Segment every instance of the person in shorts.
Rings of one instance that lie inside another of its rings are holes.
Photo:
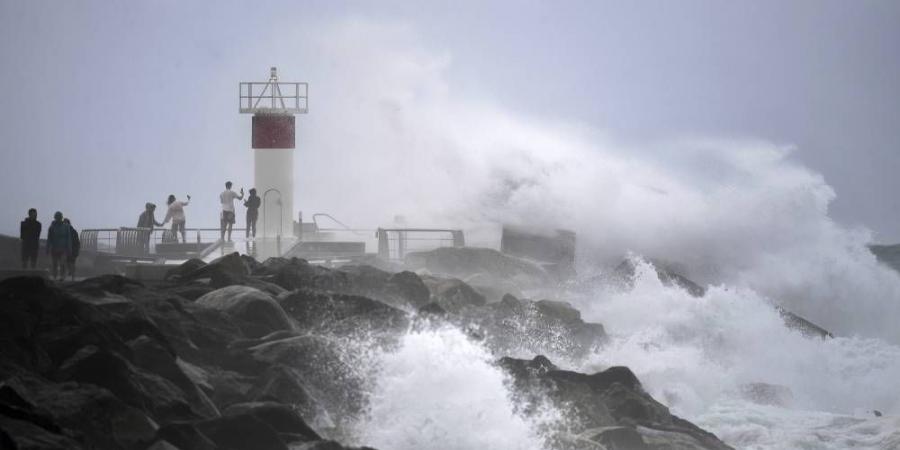
[[[232,184],[229,180],[225,185],[226,189],[220,195],[220,201],[222,206],[222,210],[220,219],[221,229],[221,235],[220,239],[224,241],[227,233],[227,238],[228,242],[231,242],[231,236],[233,225],[235,222],[235,213],[234,200],[242,200],[244,196],[243,188],[240,189],[240,195],[231,190]]]
[[[175,240],[177,242],[179,232],[181,233],[182,241],[186,244],[186,230],[185,232],[186,219],[184,211],[185,206],[189,205],[191,196],[187,195],[187,201],[178,201],[174,195],[169,195],[167,200],[168,208],[167,213],[162,224],[166,224],[170,220],[172,220],[172,226],[171,230]]]

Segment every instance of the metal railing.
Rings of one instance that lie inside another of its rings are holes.
[[[120,228],[84,229],[79,233],[83,251],[129,256],[153,256],[157,254],[157,244],[168,244],[183,243],[180,232],[176,235],[170,228],[156,228],[152,230],[145,228],[122,227]],[[219,228],[186,228],[185,233],[187,243],[210,244],[218,242],[221,236]],[[232,235],[238,237],[244,236],[246,228],[232,228]]]
[[[239,113],[272,113],[295,114],[304,114],[308,112],[308,83],[302,82],[286,82],[270,81],[266,82],[239,82]]]
[[[375,232],[378,239],[378,256],[383,259],[402,260],[408,253],[432,250],[441,247],[461,247],[466,246],[462,230],[448,229],[405,228],[389,229],[380,228]]]

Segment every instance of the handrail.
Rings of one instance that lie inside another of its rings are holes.
[[[335,231],[336,229],[319,228],[317,221],[317,218],[320,216],[328,218],[342,227],[343,227],[343,231],[347,231],[359,235],[366,235],[362,232],[370,232],[375,230],[355,229],[351,228],[342,222],[338,220],[329,214],[325,213],[316,213],[312,215],[313,222],[315,225],[317,230],[322,231]]]

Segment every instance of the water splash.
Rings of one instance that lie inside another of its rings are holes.
[[[374,390],[370,397],[368,417],[358,426],[359,441],[384,450],[412,450],[425,449],[468,450],[486,448],[517,450],[538,450],[544,448],[537,423],[518,414],[505,383],[506,375],[493,364],[494,357],[485,349],[465,336],[461,331],[450,327],[410,332],[403,337],[398,349],[380,354]]]

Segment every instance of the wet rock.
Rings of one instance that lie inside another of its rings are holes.
[[[823,328],[804,318],[791,312],[780,306],[775,307],[783,319],[786,326],[791,329],[799,331],[803,335],[810,338],[818,338],[827,339],[834,338],[833,334]]]
[[[185,420],[198,418],[184,399],[184,393],[175,385],[162,377],[139,369],[117,354],[92,346],[86,346],[61,365],[58,377],[63,381],[74,381],[96,385],[107,389],[127,404],[149,412],[158,419],[169,420]]]
[[[288,450],[288,448],[275,429],[252,414],[244,413],[245,414],[229,415],[196,423],[195,425],[200,432],[219,447],[236,450]]]
[[[62,430],[61,436],[78,441],[87,448],[134,448],[149,444],[153,439],[157,426],[155,422],[140,410],[123,403],[108,390],[88,384],[64,383],[54,383],[26,374],[20,374],[14,377],[4,380],[4,384],[15,391],[38,415],[51,419],[57,428]],[[53,434],[53,429],[34,421],[28,421]],[[13,432],[12,439],[17,440],[23,437]],[[57,448],[80,448],[76,445],[72,447],[54,447]]]
[[[178,296],[190,301],[193,301],[201,297],[206,294],[215,290],[209,283],[197,282],[190,282],[188,283],[175,285],[164,288],[164,292],[170,293],[173,295]]]
[[[546,358],[538,357],[530,361],[507,358],[500,359],[498,364],[512,376],[512,385],[525,413],[533,413],[544,398],[548,398],[557,405],[571,411],[577,420],[573,425],[577,434],[592,429],[611,429],[607,427],[622,427],[635,430],[650,448],[660,444],[664,448],[724,449],[730,448],[715,437],[692,424],[671,414],[667,408],[656,401],[644,391],[639,381],[629,369],[624,367],[614,367],[591,375],[557,369]],[[623,444],[636,440],[633,432],[620,430],[608,437],[609,441]],[[677,442],[673,448],[665,446]],[[658,436],[667,436],[662,440]]]
[[[0,448],[12,450],[22,449],[37,450],[56,450],[61,449],[74,450],[83,449],[82,445],[73,438],[62,433],[49,430],[26,420],[19,420],[0,414]]]
[[[210,285],[215,288],[219,288],[238,284],[244,281],[250,274],[250,269],[244,259],[239,253],[236,252],[223,256],[205,265],[200,266],[195,262],[188,261],[182,265],[190,264],[195,270],[188,270],[192,267],[187,267],[169,272],[172,276],[171,278],[176,279],[181,282],[185,282],[202,279],[210,279]]]
[[[436,302],[445,310],[451,313],[461,313],[465,308],[485,306],[486,302],[486,298],[467,284],[458,279],[445,279],[433,277],[425,277],[423,280],[430,290],[432,294],[432,300]]]
[[[203,450],[218,450],[217,444],[198,430],[196,426],[190,423],[171,423],[160,427],[156,435],[157,439],[170,443],[180,449]]]
[[[320,436],[310,427],[294,409],[284,404],[273,402],[251,402],[249,403],[240,403],[229,406],[224,412],[224,416],[239,416],[245,414],[251,415],[275,429],[286,442],[304,442],[320,440]]]
[[[460,312],[455,320],[460,323],[479,328],[485,337],[485,343],[496,352],[507,355],[528,354],[548,354],[570,358],[578,358],[603,345],[608,340],[602,324],[583,322],[579,312],[566,303],[544,300],[536,302],[507,295],[500,302],[492,303],[476,308],[468,308]]]
[[[187,281],[187,276],[194,273],[207,265],[207,263],[197,258],[192,258],[166,272],[165,280],[173,279],[179,281]]]
[[[202,417],[215,417],[219,415],[218,409],[203,391],[183,369],[184,365],[179,365],[175,353],[149,337],[143,335],[127,343],[132,352],[132,359],[135,365],[146,371],[157,374],[176,385],[184,394],[184,398],[190,405],[193,411]]]
[[[306,289],[299,289],[280,296],[278,302],[287,314],[294,319],[301,329],[346,336],[353,335],[367,335],[373,333],[399,333],[407,328],[408,320],[404,312],[381,302],[362,296],[331,293]]]
[[[364,379],[352,364],[352,358],[355,353],[346,341],[340,341],[313,335],[306,335],[267,343],[248,349],[254,359],[259,363],[271,366],[279,365],[291,368],[302,379],[304,392],[320,404],[334,417],[350,419],[360,412],[364,404]]]
[[[430,291],[418,275],[412,272],[406,271],[401,271],[390,276],[386,289],[387,293],[395,295],[406,300],[412,307],[417,308],[423,306],[429,302],[431,295]]]
[[[695,297],[700,297],[704,296],[706,292],[706,288],[698,284],[668,267],[668,265],[658,261],[652,261],[651,263],[660,281],[667,286],[676,286],[682,288],[691,295]],[[614,273],[630,287],[636,272],[635,262],[629,259],[619,264],[614,270]]]
[[[295,330],[294,326],[277,302],[269,295],[256,289],[245,286],[229,286],[209,293],[196,300],[195,305],[224,312],[237,322],[243,333],[250,337],[259,337],[280,330]]]
[[[582,438],[603,445],[606,450],[651,450],[651,447],[646,444],[638,431],[634,427],[612,426],[587,430],[586,432],[582,433]]]
[[[276,271],[271,277],[271,281],[287,290],[292,290],[302,288],[307,288],[340,292],[347,292],[349,288],[349,278],[346,273],[310,264],[304,260],[296,258],[286,261],[282,259],[270,259],[263,264],[270,266],[269,270]]]

